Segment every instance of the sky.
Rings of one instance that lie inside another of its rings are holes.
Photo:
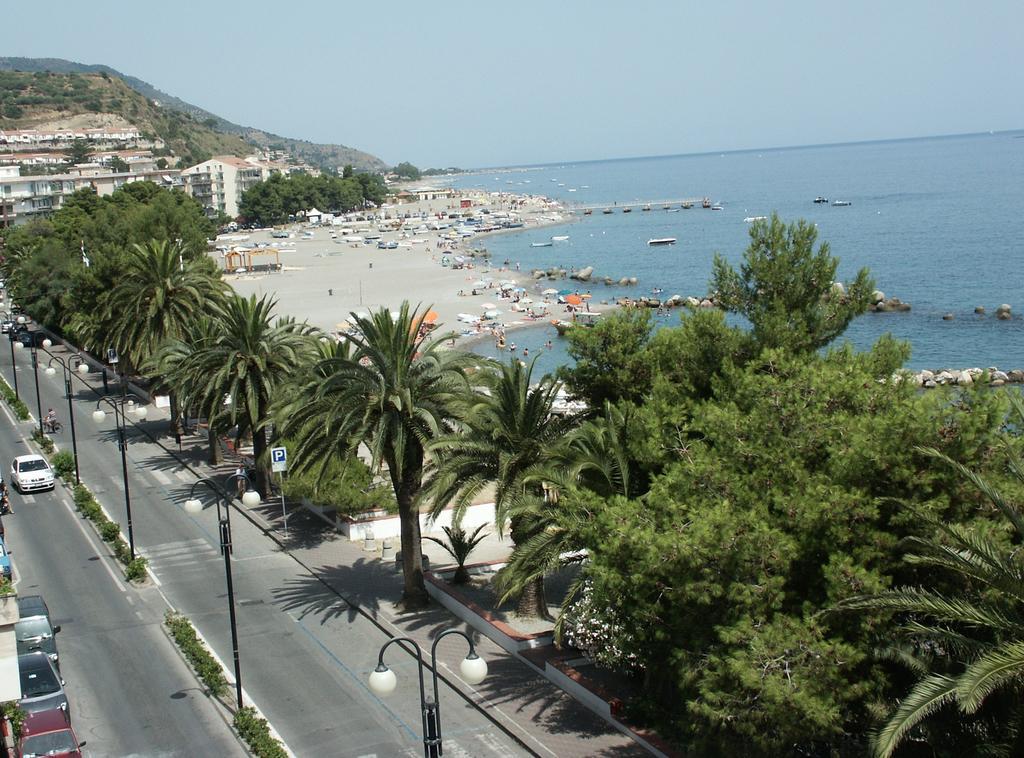
[[[421,167],[485,167],[842,142],[1024,128],[1024,98],[1022,94],[1024,2],[995,0],[972,3],[937,0],[818,2],[557,1],[389,2],[224,0],[178,3],[52,0],[44,5],[12,2],[2,11],[6,29],[0,55],[59,58],[105,64],[234,122],[299,139],[342,144],[375,154],[391,165],[407,160]]]

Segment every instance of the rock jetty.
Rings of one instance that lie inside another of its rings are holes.
[[[969,386],[984,381],[988,386],[996,387],[1008,384],[1024,384],[1024,369],[1016,369],[1004,371],[996,367],[991,367],[984,369],[975,367],[963,369],[953,369],[925,370],[917,372],[906,372],[901,375],[918,386],[927,389],[945,386]]]

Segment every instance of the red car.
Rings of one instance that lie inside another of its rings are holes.
[[[82,758],[80,749],[87,743],[78,741],[65,712],[59,708],[28,714],[23,725],[16,755],[20,758],[53,757]]]

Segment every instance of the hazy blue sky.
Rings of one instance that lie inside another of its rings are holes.
[[[493,166],[1023,128],[1024,2],[887,1],[883,2],[621,2],[405,2],[243,2],[124,3],[53,0],[47,3],[5,3],[3,54],[104,63],[229,119],[296,138],[345,144],[372,152],[392,164],[407,159],[421,166]]]

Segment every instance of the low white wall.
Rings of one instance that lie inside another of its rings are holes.
[[[400,518],[396,515],[363,520],[354,520],[338,519],[338,528],[351,541],[363,541],[368,531],[372,532],[374,539],[393,538],[400,538]],[[468,506],[461,522],[462,527],[469,531],[482,524],[493,524],[495,511],[493,503]],[[442,527],[451,525],[452,511],[448,509],[441,513],[436,521],[430,521],[426,515],[419,516],[422,534],[441,533]]]

